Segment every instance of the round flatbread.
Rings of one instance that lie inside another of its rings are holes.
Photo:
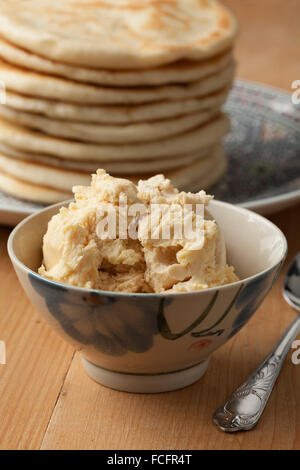
[[[209,95],[204,96],[200,98],[193,98],[184,100],[170,101],[163,101],[155,103],[127,106],[112,106],[82,105],[42,99],[27,96],[6,90],[3,91],[3,97],[2,101],[8,106],[16,110],[44,115],[55,119],[68,120],[82,122],[125,124],[137,122],[153,121],[157,120],[168,119],[209,109],[221,107],[224,103],[228,95],[229,88],[225,88]]]
[[[196,129],[189,131],[184,134],[155,142],[151,142],[140,144],[114,145],[105,145],[77,142],[60,139],[44,135],[10,123],[2,118],[0,120],[0,139],[3,144],[28,152],[39,154],[44,154],[73,160],[88,161],[107,162],[127,160],[132,161],[140,160],[159,159],[163,157],[173,157],[195,152],[215,145],[230,130],[230,121],[226,115],[222,114],[210,122]]]
[[[191,154],[186,154],[170,158],[165,158],[153,160],[133,161],[110,162],[101,164],[107,172],[113,174],[133,175],[140,174],[156,173],[173,170],[189,164],[196,160],[204,158],[213,152],[211,148],[205,148]],[[67,169],[93,173],[97,171],[99,164],[95,162],[72,160],[65,159],[25,152],[6,145],[0,142],[0,151],[3,156],[11,157],[16,160],[28,161],[46,165],[57,168]],[[9,161],[5,164],[9,165]]]
[[[60,121],[30,113],[17,111],[6,106],[0,106],[0,115],[13,123],[39,130],[49,135],[77,140],[82,142],[105,143],[122,144],[131,143],[148,142],[163,139],[172,136],[179,135],[189,130],[197,127],[211,120],[220,113],[220,109],[215,109],[207,110],[193,114],[180,116],[169,120],[154,121],[150,122],[128,124],[128,125],[81,123],[74,121]]]
[[[232,61],[224,68],[216,74],[206,77],[201,80],[187,84],[179,85],[168,85],[153,87],[143,87],[117,88],[92,85],[85,84],[65,79],[26,70],[12,65],[0,59],[0,77],[1,83],[5,84],[5,88],[18,93],[31,96],[70,102],[88,104],[136,104],[154,102],[165,100],[177,100],[205,96],[229,85],[233,80],[235,69],[235,63]]]
[[[198,176],[187,184],[183,189],[183,190],[192,192],[196,192],[202,189],[207,190],[215,184],[222,178],[226,171],[228,166],[228,160],[226,155],[223,150],[224,149],[219,148],[219,153],[215,160],[213,169],[209,171],[204,175]]]
[[[218,145],[206,158],[198,161],[196,161],[191,164],[170,172],[165,173],[165,176],[170,179],[173,185],[180,190],[191,191],[203,189],[206,189],[220,179],[227,167],[227,158],[222,147]],[[139,177],[130,177],[131,180],[136,183],[141,179],[145,179],[144,175]]]
[[[17,198],[33,202],[44,204],[52,204],[72,198],[72,194],[67,192],[60,191],[44,186],[38,185],[34,185],[30,183],[14,177],[0,170],[0,190],[5,192],[10,195]]]
[[[143,86],[154,86],[170,84],[186,83],[199,80],[203,78],[216,73],[224,68],[231,61],[232,55],[231,51],[227,51],[215,57],[205,60],[194,62],[184,60],[153,69],[127,70],[120,71],[116,70],[97,69],[74,66],[46,59],[39,55],[33,54],[23,49],[19,48],[0,37],[0,56],[7,62],[30,70],[63,77],[71,79],[79,82],[118,87]]]
[[[14,178],[17,182],[21,181],[24,183],[31,184],[35,187],[41,187],[57,191],[62,192],[63,199],[71,193],[74,185],[87,186],[90,184],[91,177],[90,173],[71,171],[39,164],[32,162],[11,160],[0,153],[0,174],[4,175],[8,178]],[[191,184],[195,184],[196,179],[203,190],[203,182],[210,181],[215,181],[215,175],[220,175],[220,168],[223,169],[224,157],[223,151],[218,147],[206,158],[192,163],[181,168],[164,174],[172,181],[173,185],[181,189],[186,188]],[[145,179],[155,174],[135,176],[126,176],[136,183],[141,179]],[[33,199],[41,202],[45,202],[45,195],[42,199]],[[7,188],[1,188],[1,179],[0,181],[0,188],[8,192]],[[35,192],[33,197],[37,198],[38,196]],[[124,176],[120,174],[116,176]],[[28,194],[26,198],[30,198]]]
[[[40,185],[66,192],[71,192],[73,185],[81,185],[85,186],[90,184],[91,174],[87,172],[82,172],[71,170],[66,170],[62,168],[57,168],[37,163],[38,162],[15,160],[0,153],[0,170],[11,176],[36,185]]]
[[[231,46],[235,38],[237,27],[234,19],[227,9],[214,0],[97,0],[89,2],[85,0],[57,0],[5,0],[0,3],[0,32],[4,38],[19,46],[48,58],[70,64],[117,69],[128,69],[154,67],[182,59],[196,60],[213,56]]]

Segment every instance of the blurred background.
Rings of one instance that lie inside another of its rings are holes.
[[[290,90],[292,81],[300,78],[300,0],[223,0],[222,3],[232,10],[238,19],[240,27],[236,48],[236,57],[238,61],[238,77],[250,80],[261,81],[274,86]]]

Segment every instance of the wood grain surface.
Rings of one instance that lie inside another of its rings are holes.
[[[0,449],[232,449],[300,449],[300,366],[293,365],[289,355],[259,426],[251,432],[229,435],[221,432],[212,424],[211,417],[214,410],[250,373],[264,357],[296,314],[283,300],[281,294],[281,282],[285,267],[273,290],[256,314],[241,332],[213,355],[208,372],[198,383],[180,391],[155,395],[136,395],[109,390],[95,383],[86,376],[77,353],[51,330],[41,319],[24,294],[13,271],[6,250],[6,243],[10,230],[0,227],[0,339],[7,344],[7,364],[0,367]],[[239,77],[263,82],[289,90],[292,81],[300,78],[300,1],[293,0],[225,0],[226,4],[236,13],[240,22],[240,34],[237,46],[238,72]],[[286,233],[289,245],[288,262],[300,248],[299,227],[300,209],[299,205],[276,214],[270,218]]]

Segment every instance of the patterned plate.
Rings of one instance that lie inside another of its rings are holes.
[[[228,100],[225,109],[230,114],[232,121],[232,130],[225,142],[227,153],[229,157],[229,167],[226,175],[219,183],[210,189],[210,193],[214,194],[217,199],[241,205],[264,214],[270,213],[293,204],[300,199],[300,106],[293,105],[290,94],[270,87],[241,80],[237,80]],[[42,206],[21,201],[7,196],[0,192],[0,222],[13,225],[32,212],[39,210]]]
[[[266,214],[287,206],[300,199],[300,106],[293,105],[290,94],[270,87],[245,81],[236,81],[233,89],[225,108],[231,117],[232,123],[232,130],[225,142],[227,153],[229,157],[229,168],[223,180],[209,190],[218,199],[241,205],[250,209]]]

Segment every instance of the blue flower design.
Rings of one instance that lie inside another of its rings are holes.
[[[139,353],[149,350],[153,344],[153,336],[158,333],[156,316],[159,309],[159,300],[155,298],[149,298],[145,299],[132,296],[124,298],[112,294],[103,294],[97,291],[87,291],[86,295],[79,290],[68,289],[68,287],[43,280],[36,276],[29,274],[31,284],[36,292],[45,300],[48,310],[58,323],[67,336],[81,346],[91,345],[106,355],[120,356],[129,351]]]

